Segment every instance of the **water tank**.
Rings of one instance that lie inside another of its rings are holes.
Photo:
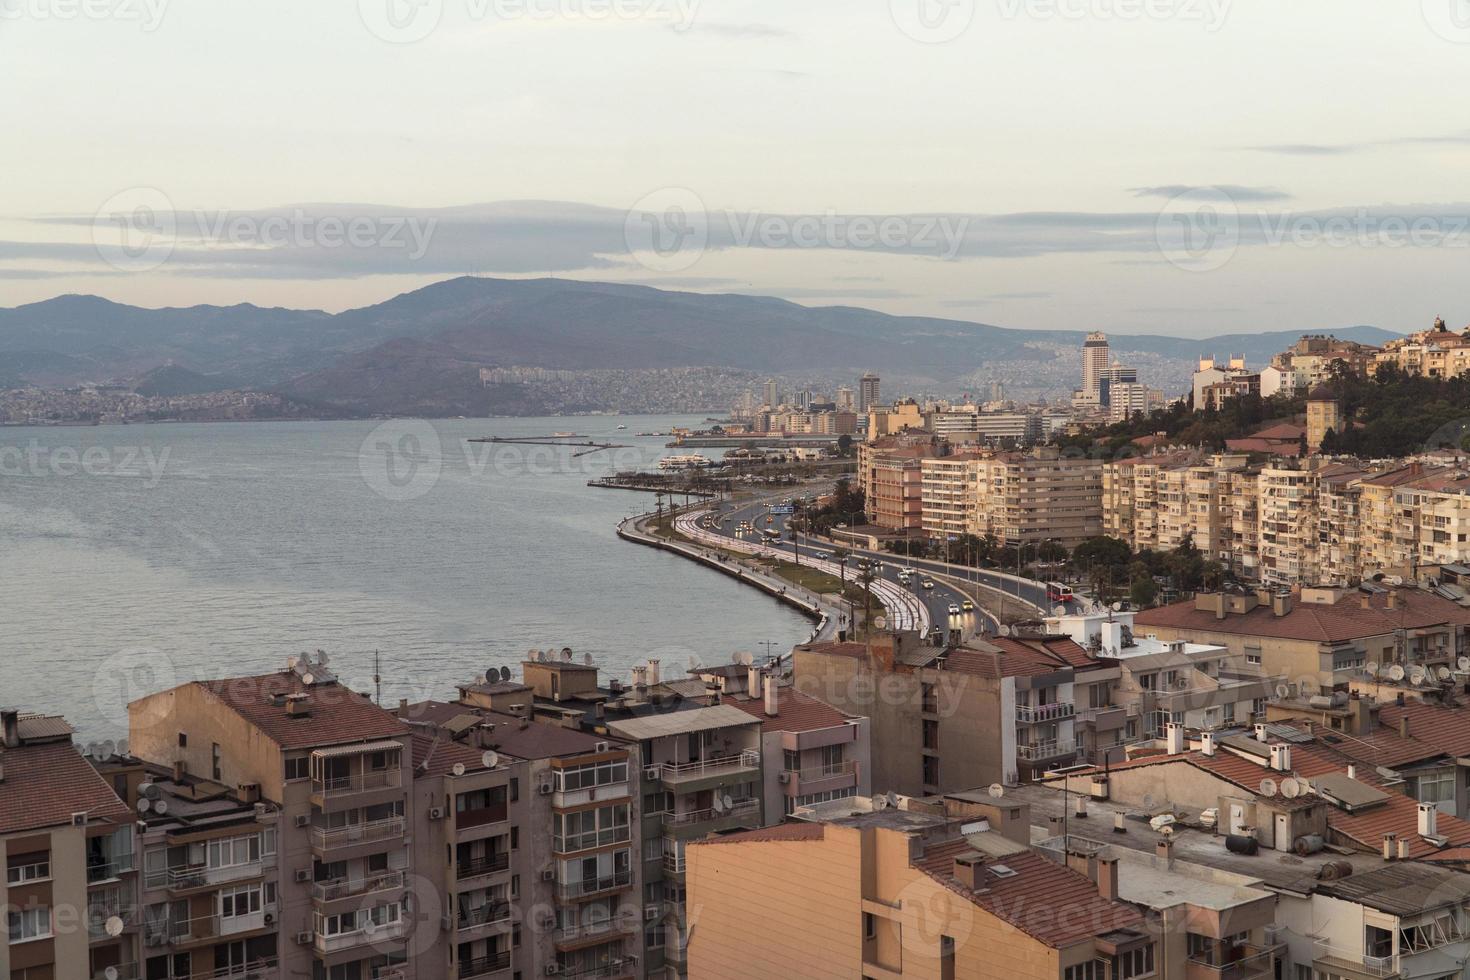
[[[1233,853],[1247,855],[1256,855],[1259,847],[1258,841],[1253,836],[1241,835],[1228,835],[1225,842],[1228,850]]]
[[[1309,704],[1312,708],[1321,709],[1331,709],[1334,705],[1332,696],[1320,695],[1314,695],[1309,700]]]
[[[1319,852],[1325,845],[1324,839],[1319,835],[1305,835],[1296,839],[1293,845],[1293,849],[1298,856],[1305,856]]]
[[[1317,874],[1318,879],[1328,881],[1337,880],[1351,876],[1353,872],[1353,867],[1351,863],[1346,861],[1330,861],[1321,866]]]

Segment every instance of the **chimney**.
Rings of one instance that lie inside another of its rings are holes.
[[[1254,727],[1255,735],[1256,740],[1264,743],[1268,742],[1268,735],[1266,725],[1258,722]]]
[[[1273,595],[1271,604],[1274,617],[1282,617],[1288,615],[1292,610],[1292,598],[1289,592]]]
[[[12,749],[20,747],[21,743],[18,726],[18,719],[19,713],[17,709],[6,708],[0,710],[0,722],[3,722],[3,747]]]
[[[1291,757],[1291,747],[1287,744],[1276,744],[1270,746],[1270,754],[1271,769],[1280,772],[1292,772]]]
[[[955,859],[953,872],[955,877],[963,887],[973,892],[985,889],[985,855],[974,852],[958,855]]]
[[[1204,731],[1201,736],[1201,753],[1207,757],[1214,757],[1216,745],[1214,733],[1210,731]]]
[[[1075,798],[1075,804],[1074,819],[1085,819],[1088,817],[1087,798],[1085,795],[1079,793]]]
[[[635,691],[641,691],[646,685],[646,678],[647,668],[643,665],[635,665],[632,669],[632,681]]]
[[[1118,899],[1118,859],[1112,856],[1098,857],[1097,866],[1097,879],[1098,893],[1103,899],[1111,901]]]
[[[1364,595],[1359,597],[1359,603],[1361,608],[1366,610],[1371,608],[1370,596]]]
[[[1347,767],[1347,774],[1348,778],[1353,779],[1357,778],[1356,764],[1349,763]]]
[[[1115,812],[1113,829],[1115,833],[1127,833],[1127,829],[1124,814],[1120,812]]]
[[[759,668],[750,664],[747,668],[747,693],[749,697],[754,698],[760,695],[763,690],[761,683],[762,672]]]
[[[1175,755],[1183,753],[1185,748],[1185,730],[1183,725],[1178,723],[1169,723],[1166,727],[1166,748],[1168,755]]]
[[[288,717],[307,717],[310,713],[309,706],[304,697],[293,696],[287,698],[286,708]]]
[[[1408,860],[1410,856],[1410,845],[1408,840],[1400,838],[1397,842],[1397,860]]]
[[[1405,739],[1410,738],[1410,719],[1407,712],[1401,713],[1399,728],[1400,738]]]
[[[182,783],[187,772],[187,764],[182,760],[176,760],[173,765],[173,771],[172,775],[174,783]]]
[[[779,713],[779,696],[775,678],[767,675],[764,679],[764,714],[769,717],[777,717]]]
[[[651,687],[660,683],[660,661],[657,659],[649,659],[647,662],[647,682]]]
[[[1173,852],[1173,843],[1171,838],[1164,837],[1156,842],[1156,856],[1165,863],[1166,868],[1172,868]]]
[[[398,716],[401,718],[408,715],[409,702],[407,698],[400,698],[398,708]]]
[[[1390,592],[1387,597],[1385,607],[1388,610],[1395,610],[1398,606],[1398,596],[1396,592]]]
[[[1418,819],[1418,835],[1424,838],[1437,838],[1437,808],[1435,804],[1422,802],[1417,805]]]
[[[1397,851],[1397,833],[1388,832],[1383,835],[1383,860],[1388,861],[1395,860]]]

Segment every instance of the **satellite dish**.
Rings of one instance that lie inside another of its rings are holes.
[[[96,757],[99,761],[104,762],[110,761],[113,757],[115,748],[114,743],[110,740],[105,740],[99,744]]]
[[[1458,658],[1457,663],[1459,670],[1464,671],[1470,671],[1470,657],[1462,656]]]
[[[1266,797],[1273,797],[1277,794],[1278,788],[1277,784],[1272,778],[1263,778],[1259,785],[1259,794]]]
[[[127,739],[123,738],[116,741],[116,753],[120,756],[127,756],[129,753],[129,743]]]
[[[1152,810],[1155,806],[1155,800],[1151,793],[1145,793],[1141,801],[1142,805],[1145,810]]]
[[[897,793],[890,790],[885,797],[888,807],[897,808],[899,804],[899,799]]]
[[[1426,676],[1424,668],[1417,664],[1410,667],[1409,676],[1412,683],[1418,685],[1423,684]]]
[[[593,656],[590,651],[585,653],[584,654],[584,664],[587,666],[593,666],[594,660]]]
[[[887,620],[885,615],[878,615],[874,617],[873,626],[880,631],[887,629]]]
[[[1365,666],[1364,670],[1367,675],[1371,677],[1377,677],[1380,670],[1380,665],[1376,662],[1369,661]]]
[[[1289,799],[1294,799],[1302,795],[1303,787],[1300,781],[1294,778],[1288,778],[1283,781],[1281,789],[1283,796]]]
[[[1277,685],[1276,690],[1277,697],[1280,699],[1285,699],[1289,697],[1290,693],[1290,688],[1284,683]]]
[[[509,668],[503,666],[500,670],[500,679],[503,681],[508,681],[511,675]]]
[[[166,800],[160,800],[153,802],[153,811],[161,816],[166,814],[168,811],[168,804]]]
[[[1052,608],[1052,616],[1059,617],[1066,615],[1066,607],[1059,605]]]
[[[143,796],[137,802],[136,807],[139,813],[148,813],[152,805],[152,801]]]
[[[316,678],[314,674],[310,672],[308,672],[302,675],[302,679],[303,683],[309,686],[315,684]]]
[[[125,924],[122,918],[118,916],[110,916],[103,925],[108,936],[115,938],[121,934],[124,928]],[[118,976],[117,967],[109,967],[104,972],[109,980],[113,980]]]
[[[326,651],[318,649],[318,661],[321,666],[326,666],[329,662],[329,657]]]
[[[497,669],[492,667],[486,670],[484,676],[486,684],[494,684],[500,679],[500,675]]]
[[[452,772],[454,776],[459,777],[465,775],[465,766],[461,763],[455,763],[452,767]]]
[[[86,745],[83,751],[83,755],[89,758],[100,758],[100,743],[92,742]]]
[[[723,802],[726,810],[732,810],[734,806],[733,798],[727,793],[723,795]]]
[[[1393,664],[1389,669],[1389,678],[1395,682],[1404,680],[1405,674],[1404,668],[1398,664]]]
[[[1120,601],[1116,601],[1110,605],[1111,611],[1118,612],[1122,611],[1123,607],[1122,603]]]
[[[712,807],[716,813],[723,813],[725,809],[723,801],[720,797],[716,796],[713,800]]]
[[[499,758],[497,753],[488,749],[482,755],[482,762],[485,767],[489,769],[493,769],[497,767],[499,762]]]
[[[988,789],[989,796],[993,798],[1000,798],[1004,796],[1005,790],[1004,786],[999,783],[992,783]]]
[[[161,792],[159,788],[155,783],[146,782],[140,785],[139,790],[141,795],[151,800],[157,801],[161,797]]]
[[[1453,675],[1447,667],[1442,666],[1438,668],[1437,675],[1440,681],[1449,681]]]

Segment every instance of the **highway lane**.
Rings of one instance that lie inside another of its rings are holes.
[[[935,580],[933,589],[922,589],[923,574],[915,574],[910,586],[904,586],[898,578],[905,561],[898,556],[848,548],[855,558],[860,555],[877,559],[880,563],[880,581],[875,584],[875,594],[889,607],[888,596],[921,606],[930,625],[937,624],[960,630],[964,638],[995,630],[993,617],[978,608],[966,613],[962,607],[968,597],[941,580]],[[735,531],[742,521],[748,521],[756,530],[744,539],[793,558],[796,547],[790,538],[786,515],[769,513],[769,506],[780,497],[732,504],[725,502],[718,505],[719,514],[714,531],[727,540],[743,540]],[[803,535],[799,557],[804,564],[813,564],[832,575],[841,577],[843,572],[836,562],[831,561],[832,546]],[[761,531],[767,528],[779,531],[782,539],[775,545],[762,540]],[[959,568],[945,569],[941,562],[931,570],[967,578]],[[851,580],[859,573],[851,558],[844,573]],[[951,605],[960,610],[956,616],[950,613]],[[922,572],[917,561],[912,566]],[[916,628],[901,624],[899,628]]]

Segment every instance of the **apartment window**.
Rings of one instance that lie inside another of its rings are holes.
[[[246,916],[262,911],[262,893],[259,885],[220,890],[219,896],[219,913],[222,918],[229,918]]]
[[[843,766],[843,746],[839,744],[823,747],[821,751],[823,773],[828,775],[840,773]]]
[[[1253,650],[1247,648],[1245,652],[1245,657],[1247,664],[1257,666],[1262,665],[1262,655],[1259,649]]]
[[[285,777],[286,781],[304,780],[310,777],[310,757],[301,757],[299,758],[285,760]]]
[[[1117,967],[1114,973],[1118,980],[1133,980],[1137,978],[1151,975],[1154,971],[1154,946],[1150,944],[1141,948],[1120,954],[1116,959]]]
[[[922,711],[926,713],[937,713],[938,709],[937,704],[938,700],[937,685],[930,683],[921,683]]]
[[[613,762],[606,762],[558,770],[554,774],[555,786],[558,791],[573,791],[600,786],[626,782],[628,778],[628,763],[624,760]]]
[[[1151,691],[1155,689],[1157,682],[1157,674],[1143,674],[1138,677],[1138,681],[1140,689]]]
[[[178,734],[177,745],[182,748],[187,748],[188,742],[187,734],[181,731]]]
[[[1425,773],[1418,778],[1416,798],[1421,802],[1434,803],[1453,802],[1455,790],[1453,770],[1446,769],[1435,772]]]
[[[1089,960],[1088,961],[1065,968],[1064,973],[1064,980],[1104,980],[1104,973],[1098,960]]]
[[[876,938],[876,920],[874,915],[870,913],[862,913],[863,931],[863,936],[865,940],[872,940]]]
[[[31,908],[9,911],[7,915],[8,939],[13,944],[46,937],[52,935],[50,910],[48,906],[36,906]]]
[[[937,750],[939,733],[938,722],[932,719],[925,719],[922,723],[922,744],[924,749],[933,750]]]
[[[1223,723],[1227,725],[1235,722],[1236,716],[1236,705],[1233,701],[1222,705],[1222,713]]]
[[[211,749],[212,779],[217,782],[222,780],[221,767],[221,749],[219,743],[212,743]]]
[[[236,867],[261,861],[261,835],[251,835],[210,841],[208,853],[208,867],[213,868]]]
[[[7,859],[6,880],[8,886],[15,886],[34,881],[45,880],[51,878],[49,852],[32,852],[34,853],[12,855]]]
[[[645,932],[645,945],[647,949],[662,949],[665,944],[665,926],[661,923],[650,927]]]
[[[1264,717],[1266,710],[1267,698],[1258,698],[1252,700],[1252,714],[1257,717]]]
[[[800,769],[800,753],[796,750],[788,749],[783,751],[783,768],[789,771],[796,771]]]
[[[1105,684],[1097,684],[1088,686],[1089,696],[1089,707],[1096,709],[1110,707],[1112,702],[1110,685]]]
[[[922,766],[922,775],[923,783],[928,786],[939,786],[938,769],[939,758],[933,756],[924,756]]]

